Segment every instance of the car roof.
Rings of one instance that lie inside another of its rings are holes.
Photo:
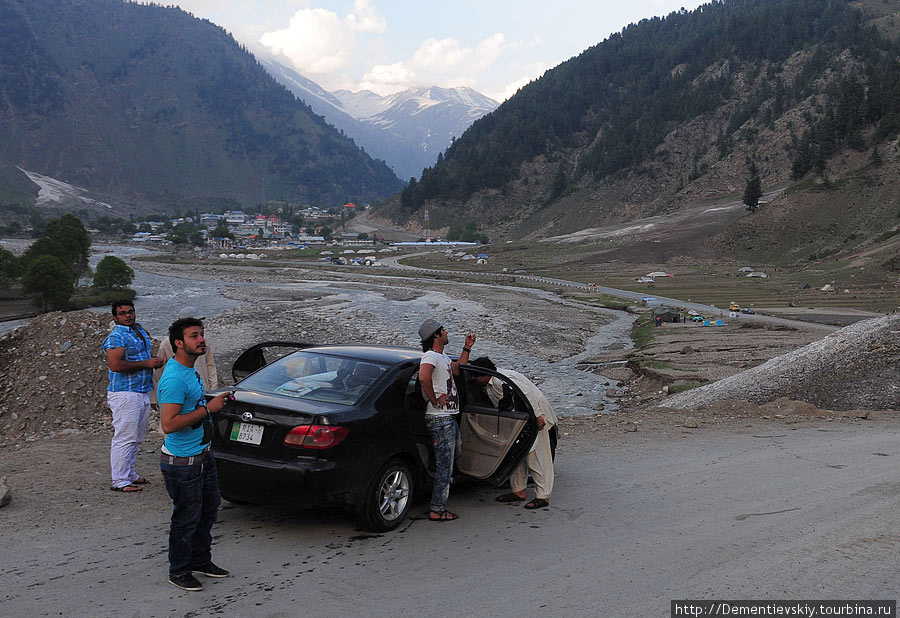
[[[323,345],[304,348],[302,352],[319,353],[390,364],[395,364],[411,360],[419,361],[424,353],[420,350],[396,346],[370,345],[353,345],[340,344],[336,345]]]

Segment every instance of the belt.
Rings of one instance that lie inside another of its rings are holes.
[[[163,453],[161,453],[160,461],[162,464],[175,465],[192,465],[199,464],[205,455],[209,453],[208,447],[207,449],[198,454],[187,457],[180,457]]]
[[[435,422],[439,421],[443,421],[449,419],[453,419],[457,414],[453,414],[433,415],[429,414],[425,416],[425,420],[428,421],[430,420]]]

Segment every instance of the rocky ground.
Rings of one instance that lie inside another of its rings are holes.
[[[767,360],[821,339],[826,333],[816,329],[731,326],[721,329],[669,324],[657,330],[653,342],[637,352],[644,362],[625,366],[622,362],[629,353],[627,335],[636,316],[602,310],[548,293],[437,281],[406,279],[356,279],[314,269],[140,265],[185,278],[220,278],[237,284],[226,295],[248,303],[206,321],[222,379],[230,383],[230,365],[243,348],[263,340],[296,340],[320,343],[357,342],[415,345],[415,330],[425,316],[441,316],[451,333],[451,352],[458,352],[464,331],[478,332],[475,354],[488,354],[502,365],[526,372],[540,384],[560,414],[561,447],[588,452],[602,444],[624,440],[681,440],[687,432],[729,431],[764,423],[791,425],[808,422],[854,423],[863,418],[878,421],[892,414],[848,405],[835,412],[803,401],[802,392],[780,392],[752,403],[734,389],[677,410],[667,407],[670,401],[689,401],[692,391],[669,398],[668,386],[688,375],[702,382],[763,369]],[[108,491],[108,441],[112,431],[105,401],[106,367],[100,346],[110,326],[108,316],[84,311],[46,314],[0,338],[0,477],[7,476],[14,502],[18,493],[26,508],[16,508],[22,526],[67,522],[74,504],[84,516],[111,517],[115,494]],[[897,329],[892,320],[873,345],[866,344],[840,376],[848,391],[863,393],[873,385],[861,383],[850,389],[855,367],[869,366],[872,355],[884,357],[877,367],[898,366],[895,347],[886,347],[884,337]],[[161,436],[152,432],[139,459],[141,470],[152,472]],[[825,345],[836,365],[850,357]],[[858,377],[868,380],[875,374],[859,369]],[[816,372],[815,365],[806,365],[801,372]],[[865,321],[854,332],[866,331]]]

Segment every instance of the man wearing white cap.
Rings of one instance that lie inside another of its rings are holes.
[[[205,336],[206,346],[206,352],[200,363],[195,365],[194,368],[203,381],[204,388],[207,392],[215,389],[219,386],[217,371],[209,338]],[[174,355],[169,338],[165,336],[160,344],[157,356],[164,364],[153,372],[153,383],[154,387],[151,393],[151,405],[158,406],[157,393],[157,385],[162,374],[165,362]],[[188,318],[205,319],[196,308],[187,305],[179,313],[176,319]]]

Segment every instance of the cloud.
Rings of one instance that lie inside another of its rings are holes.
[[[429,38],[422,42],[410,59],[388,65],[377,65],[370,68],[363,77],[360,86],[383,95],[390,94],[411,87],[438,84],[447,87],[475,86],[478,74],[482,73],[495,64],[504,52],[515,48],[518,44],[510,44],[502,33],[496,33],[480,41],[475,47],[461,45],[459,41],[453,38],[436,39]]]
[[[383,33],[387,27],[387,23],[371,0],[355,0],[352,10],[343,18],[333,11],[322,8],[306,8],[295,11],[286,28],[263,33],[259,38],[260,44],[272,51],[285,57],[303,74],[324,82],[333,83],[343,78],[338,74],[353,62],[357,46],[357,33]]]
[[[301,73],[308,75],[328,74],[344,68],[350,61],[354,41],[352,33],[345,22],[335,13],[326,9],[317,8],[299,10],[294,14],[286,28],[265,33],[260,38],[260,43],[267,48],[288,58]]]
[[[366,72],[358,86],[359,89],[370,90],[379,94],[385,95],[401,91],[409,87],[414,81],[414,75],[406,64],[398,62],[390,65],[378,65],[374,66]]]
[[[347,15],[346,22],[350,29],[357,32],[370,32],[383,33],[387,27],[387,22],[378,12],[376,7],[372,4],[370,0],[355,0],[354,5],[353,12]]]

